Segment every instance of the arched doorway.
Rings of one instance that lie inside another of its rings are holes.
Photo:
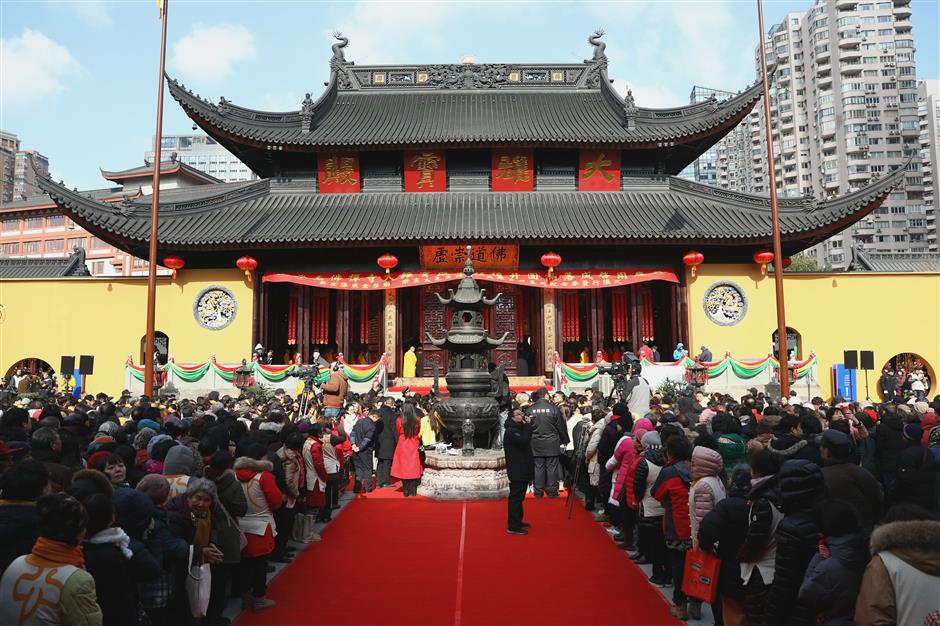
[[[51,376],[54,381],[55,377],[55,371],[49,363],[37,357],[27,357],[16,362],[9,367],[4,374],[4,378],[8,381],[15,377],[17,378],[14,382],[15,388],[19,393],[26,393],[40,389],[40,384],[45,375]]]
[[[878,391],[885,400],[892,394],[886,394],[884,388],[886,383],[885,376],[890,375],[896,379],[893,385],[896,394],[903,398],[908,398],[917,394],[912,389],[915,379],[920,378],[924,387],[923,397],[929,400],[937,387],[935,370],[927,360],[915,353],[897,353],[886,361],[881,370],[878,387]]]
[[[800,332],[790,326],[786,327],[787,343],[787,354],[792,358],[804,358],[802,347],[802,338]],[[779,330],[774,330],[771,337],[772,343],[772,347],[774,355],[778,354],[778,345]]]
[[[169,357],[169,336],[160,331],[156,331],[154,335],[154,347],[158,365],[166,365]],[[140,342],[140,364],[146,363],[145,355],[146,345],[146,336],[142,336]]]

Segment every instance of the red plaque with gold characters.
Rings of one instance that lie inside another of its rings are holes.
[[[578,191],[619,191],[621,179],[621,154],[619,150],[613,149],[585,149],[580,151],[578,178]]]
[[[505,269],[518,267],[519,253],[519,246],[515,244],[475,244],[470,251],[475,268],[492,268]],[[467,259],[466,245],[432,245],[430,246],[420,246],[420,253],[421,267],[431,269],[462,269]]]
[[[492,191],[496,192],[517,191],[534,191],[534,163],[532,150],[492,150]]]
[[[404,186],[406,192],[446,192],[446,167],[445,152],[438,150],[420,150],[418,151],[405,151],[404,156]]]
[[[319,153],[317,157],[318,177],[318,185],[320,193],[358,193],[361,189],[361,180],[359,166],[358,153]]]

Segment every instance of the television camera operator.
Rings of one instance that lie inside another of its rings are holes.
[[[649,384],[642,375],[642,366],[639,358],[633,352],[625,352],[621,358],[621,362],[601,369],[602,373],[610,374],[613,380],[614,389],[617,393],[621,402],[627,404],[632,415],[640,417],[644,416],[649,412],[652,395],[651,389]]]

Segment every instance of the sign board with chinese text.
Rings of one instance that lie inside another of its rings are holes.
[[[533,150],[495,149],[492,152],[492,191],[497,192],[524,191],[534,191],[534,163]]]
[[[471,252],[472,260],[476,269],[494,268],[505,269],[513,269],[518,267],[519,251],[519,246],[511,244],[484,244],[473,246]],[[462,269],[467,259],[466,245],[438,245],[436,246],[420,246],[420,253],[421,267],[431,269]]]
[[[621,184],[621,154],[619,150],[613,149],[581,149],[579,158],[578,179],[578,191],[619,191]]]
[[[446,160],[444,151],[438,150],[421,150],[417,151],[404,151],[404,186],[406,192],[446,192]]]
[[[318,186],[320,193],[358,193],[361,189],[361,180],[359,166],[358,154],[353,152],[336,152],[334,153],[321,153],[317,154]]]

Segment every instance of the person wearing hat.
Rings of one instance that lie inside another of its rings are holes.
[[[852,461],[855,445],[852,436],[834,428],[829,428],[822,436],[820,451],[823,462],[822,472],[827,500],[842,500],[853,508],[858,518],[860,527],[870,532],[876,522],[880,519],[883,509],[883,499],[881,487],[873,475]]]
[[[896,480],[887,493],[887,498],[891,506],[906,502],[920,506],[931,511],[937,511],[938,503],[934,488],[936,480],[936,459],[922,444],[922,429],[919,423],[909,422],[903,426],[903,435],[906,445],[900,454]]]
[[[678,361],[686,357],[687,352],[684,348],[684,344],[680,342],[676,344],[676,347],[673,353],[673,360]]]
[[[170,485],[170,499],[186,491],[187,484],[196,467],[196,457],[192,450],[187,446],[176,444],[169,449],[164,460],[162,473]]]
[[[700,353],[697,361],[704,362],[713,362],[713,357],[712,352],[703,344],[700,348]]]
[[[652,564],[652,574],[648,580],[657,587],[665,587],[670,581],[668,559],[663,532],[664,507],[652,494],[652,489],[665,462],[660,435],[654,429],[641,434],[641,429],[637,426],[634,442],[639,442],[639,447],[642,452],[637,458],[628,477],[627,489],[628,503],[634,503],[638,511],[638,551]]]

